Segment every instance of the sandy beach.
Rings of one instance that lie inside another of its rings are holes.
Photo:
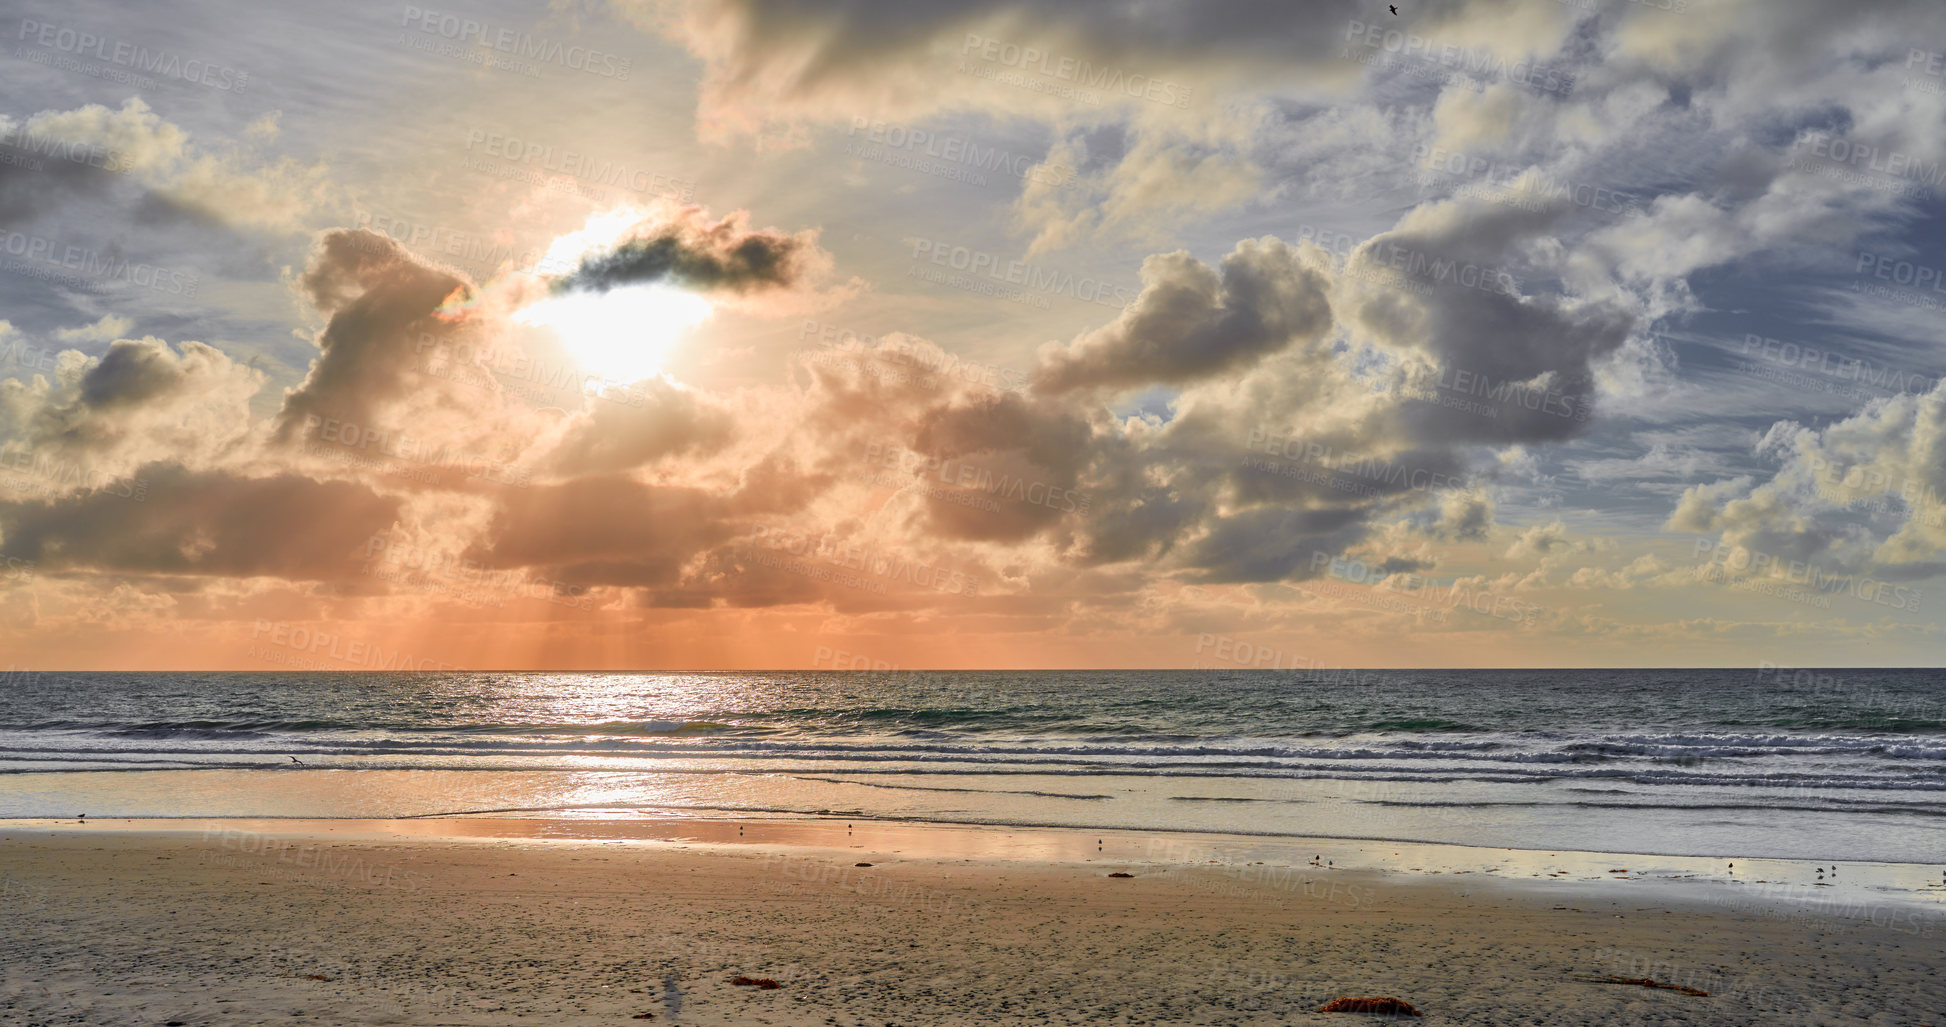
[[[179,824],[9,822],[0,832],[0,926],[7,938],[0,1022],[27,1024],[459,1024],[644,1022],[805,1025],[1363,1022],[1314,1010],[1339,996],[1396,996],[1424,1011],[1424,1024],[1939,1024],[1946,997],[1933,920],[1767,915],[1625,881],[1543,879],[1535,882],[1217,859],[1183,838],[1084,837],[1082,833],[900,827],[715,822],[681,840],[605,839],[598,830],[453,821]],[[1604,981],[1611,977],[1653,979],[1710,995]],[[737,977],[775,980],[777,988],[732,984]]]

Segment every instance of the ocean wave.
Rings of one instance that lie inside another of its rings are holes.
[[[868,787],[900,790],[942,792],[1024,795],[1039,797],[1060,798],[1083,800],[1101,800],[1113,798],[1110,794],[1053,792],[1044,790],[963,788],[863,782],[805,775],[793,775],[794,779],[829,783],[862,785]]]
[[[0,731],[0,753],[43,753],[109,750],[133,753],[329,751],[373,756],[422,755],[461,756],[583,754],[650,758],[892,760],[920,762],[968,760],[1138,767],[1180,765],[1276,769],[1319,763],[1407,763],[1526,766],[1673,765],[1702,768],[1713,761],[1778,763],[1826,757],[1882,765],[1946,761],[1946,747],[1921,741],[1844,738],[1755,739],[1730,736],[1587,738],[1546,742],[1509,737],[1464,743],[1369,739],[1334,745],[1279,744],[1259,739],[1236,739],[1224,744],[1108,744],[999,739],[984,743],[958,737],[814,739],[743,736],[711,721],[625,721],[577,725],[568,737],[539,737],[501,726],[483,732],[422,731],[416,737],[364,736],[341,732],[327,737],[280,731],[265,722],[212,725],[208,722],[152,723],[97,730]]]
[[[313,768],[466,772],[646,773],[707,776],[729,774],[760,776],[776,774],[865,776],[895,775],[919,778],[949,776],[1108,777],[1232,780],[1252,788],[1251,782],[1304,780],[1345,782],[1362,787],[1372,784],[1477,784],[1570,785],[1577,783],[1616,783],[1648,786],[1748,788],[1770,794],[1808,794],[1841,790],[1946,793],[1946,776],[1927,774],[1895,776],[1888,773],[1837,773],[1811,768],[1756,773],[1725,773],[1655,766],[1605,767],[1484,765],[1419,769],[1407,764],[1362,766],[1357,772],[1342,772],[1343,764],[1227,765],[1197,764],[1102,764],[1083,761],[998,763],[967,758],[920,760],[887,757],[816,760],[800,756],[746,761],[757,765],[646,766],[636,763],[597,768],[580,761],[545,765],[471,754],[448,761],[428,760],[425,752],[408,761],[369,761],[366,753],[320,753],[305,748],[259,752],[260,762],[239,761],[237,753],[211,754],[206,762],[178,763],[181,769],[303,769],[288,764],[289,754],[307,755]],[[0,774],[47,773],[48,769],[13,764],[67,762],[66,772],[124,769],[129,762],[163,763],[128,752],[59,754],[0,754]]]

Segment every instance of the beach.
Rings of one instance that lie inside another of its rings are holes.
[[[657,823],[428,819],[388,821],[9,821],[0,826],[0,927],[7,939],[0,1022],[27,1024],[577,1024],[628,1020],[682,1024],[1359,1023],[1317,1007],[1341,996],[1394,996],[1419,1008],[1427,1024],[1938,1024],[1946,997],[1939,961],[1938,896],[1828,908],[1678,864],[1656,871],[1595,854],[1510,853],[1500,874],[1443,869],[1398,846],[1399,863],[1376,869],[1360,856],[1372,846],[1144,832],[1039,831],[820,820],[706,820]],[[1779,879],[1811,868],[1781,862],[1752,872]],[[1605,981],[1648,978],[1710,994]],[[779,986],[735,985],[740,976]]]

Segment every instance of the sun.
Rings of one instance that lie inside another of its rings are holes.
[[[571,290],[548,297],[517,311],[512,318],[517,323],[552,331],[570,356],[586,371],[623,385],[659,375],[672,351],[686,332],[709,318],[713,308],[708,300],[693,292],[663,283],[619,287],[605,291]]]

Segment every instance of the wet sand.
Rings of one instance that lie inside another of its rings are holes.
[[[1247,839],[1198,836],[760,821],[638,823],[432,820],[387,822],[9,823],[0,826],[0,933],[8,939],[0,986],[0,1022],[63,1024],[459,1024],[644,1022],[785,1025],[1180,1023],[1365,1023],[1314,1009],[1338,996],[1395,995],[1424,1011],[1426,1024],[1938,1024],[1946,999],[1938,910],[1921,901],[1817,905],[1755,884],[1700,882],[1697,867],[1597,867],[1606,857],[1519,853],[1498,875],[1433,865],[1436,854],[1387,845],[1399,858],[1378,870],[1365,845],[1318,843],[1328,869]],[[1603,980],[1640,977],[1711,992],[1708,997]],[[739,976],[778,981],[774,989],[730,983]]]

